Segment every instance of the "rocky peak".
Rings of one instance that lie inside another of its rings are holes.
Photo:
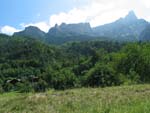
[[[138,19],[134,12],[135,11],[130,11],[126,17],[124,19],[129,21],[133,21]]]

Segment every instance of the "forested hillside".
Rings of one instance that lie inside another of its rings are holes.
[[[43,42],[37,40],[33,38],[19,37],[12,36],[12,37],[5,35],[0,35],[0,92],[13,91],[25,92],[36,91],[36,92],[43,91],[50,88],[59,89],[65,89],[79,87],[100,87],[111,86],[127,84],[150,83],[150,43],[124,43],[108,41],[93,41],[77,42],[67,43],[59,46],[49,45]]]

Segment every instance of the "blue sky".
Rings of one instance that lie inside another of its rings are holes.
[[[56,23],[60,25],[62,22],[69,23],[89,22],[91,25],[93,27],[107,23],[114,21],[119,18],[125,16],[130,10],[134,10],[134,11],[138,17],[139,18],[143,18],[147,20],[148,21],[150,21],[150,17],[149,13],[150,9],[150,0],[1,0],[0,3],[0,32],[5,33],[10,35],[14,33],[15,32],[22,30],[26,27],[31,25],[39,27],[43,31],[47,32],[49,28],[54,26]]]
[[[65,0],[65,2],[62,0],[1,0],[0,3],[0,15],[1,13],[0,22],[0,26],[9,25],[13,26],[17,28],[19,23],[28,23],[41,21],[46,20],[48,19],[50,15],[61,12],[61,11],[65,12],[71,9],[76,6],[74,0]]]

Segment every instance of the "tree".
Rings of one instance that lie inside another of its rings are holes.
[[[96,66],[89,70],[89,71],[86,76],[87,76],[86,80],[85,81],[86,85],[89,86],[95,87],[99,86],[104,87],[104,86],[108,86],[117,85],[115,84],[119,83],[116,76],[115,75],[115,71],[110,67],[109,66],[109,65],[99,63],[95,65]]]
[[[64,89],[71,88],[75,87],[76,81],[76,75],[75,77],[74,73],[70,72],[72,71],[68,69],[63,69],[58,72],[55,72],[55,73],[52,78],[52,83],[54,88],[57,89]]]

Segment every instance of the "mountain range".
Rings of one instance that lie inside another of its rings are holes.
[[[150,27],[149,22],[143,19],[138,19],[134,12],[132,11],[130,11],[127,16],[124,17],[119,19],[114,22],[107,24],[106,24],[92,28],[89,23],[68,24],[62,23],[61,25],[57,25],[57,24],[48,31],[48,33],[46,33],[42,31],[38,28],[33,26],[26,27],[24,31],[14,33],[14,37],[15,36],[32,37],[33,38],[39,39],[45,41],[49,43],[56,44],[61,44],[66,42],[75,41],[96,40],[94,39],[103,40],[107,40],[126,41],[137,41],[141,40],[142,41],[146,40],[150,40]]]
[[[123,40],[127,41],[125,40],[132,41],[139,40],[139,37],[141,33],[145,28],[148,24],[148,22],[143,19],[138,19],[133,11],[130,11],[126,17],[125,18],[121,18],[112,23],[108,24],[107,24],[93,28],[94,33],[98,36],[105,36],[110,37],[117,40]]]

